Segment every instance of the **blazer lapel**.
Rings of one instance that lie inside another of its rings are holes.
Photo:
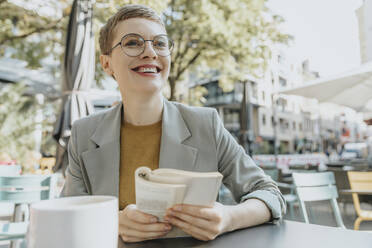
[[[121,120],[122,104],[120,103],[112,109],[108,111],[100,122],[90,139],[96,144],[97,148],[82,153],[82,158],[86,167],[87,173],[91,184],[92,194],[112,195],[118,197],[119,193],[119,174],[120,152],[120,132]]]
[[[163,113],[161,145],[160,149],[159,164],[159,168],[170,168],[186,170],[190,171],[194,169],[198,150],[195,148],[182,143],[191,136],[192,136],[181,114],[176,106],[170,102],[164,99],[164,104]]]

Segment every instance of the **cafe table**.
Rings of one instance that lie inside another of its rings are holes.
[[[346,189],[342,189],[344,190],[339,190],[339,193],[344,194],[350,194],[357,193],[359,195],[372,195],[372,190],[358,190]]]
[[[279,225],[270,224],[266,224],[254,227],[239,230],[219,236],[215,240],[206,242],[200,241],[190,238],[161,239],[135,243],[125,243],[119,239],[118,248],[179,248],[183,247],[214,248],[236,248],[240,247],[255,248],[346,248],[372,248],[372,233],[360,231],[348,230],[334,227],[330,227],[291,221],[282,221]]]

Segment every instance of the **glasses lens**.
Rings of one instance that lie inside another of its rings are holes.
[[[121,45],[121,47],[126,55],[134,57],[139,55],[142,54],[145,48],[145,41],[140,35],[134,34],[128,34],[122,38]],[[165,35],[157,35],[159,36],[155,36],[151,43],[152,43],[152,47],[159,56],[169,56],[173,47],[173,42]]]
[[[143,38],[141,36],[133,34],[129,34],[129,35],[124,36],[121,43],[121,46],[124,52],[129,56],[137,56],[141,54],[143,52],[145,43]]]
[[[160,35],[155,37],[154,38],[153,43],[153,47],[156,52],[159,56],[166,56],[170,55],[173,45],[172,41],[165,35]]]

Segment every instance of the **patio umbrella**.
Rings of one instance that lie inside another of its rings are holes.
[[[67,165],[67,154],[66,150],[71,131],[71,127],[74,121],[80,118],[88,115],[94,112],[94,108],[89,99],[87,93],[94,79],[95,56],[94,39],[94,35],[92,29],[92,0],[74,0],[71,11],[67,32],[66,50],[65,53],[63,67],[62,94],[63,92],[61,110],[58,118],[55,124],[53,135],[58,142],[56,164],[53,171],[60,169],[64,172]]]
[[[330,102],[349,107],[359,112],[365,112],[372,111],[372,62],[361,65],[358,69],[336,76],[318,79],[308,83],[304,86],[280,91],[278,93],[303,96],[310,98],[315,98],[319,100],[319,102]]]

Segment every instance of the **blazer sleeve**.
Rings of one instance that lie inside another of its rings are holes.
[[[219,171],[224,175],[223,182],[227,188],[229,188],[235,199],[239,203],[251,198],[255,198],[264,202],[271,212],[272,220],[270,221],[277,222],[284,215],[286,210],[285,201],[275,182],[263,172],[245,152],[243,148],[239,145],[231,134],[225,129],[223,124],[218,115],[217,111],[213,111],[213,123],[216,146],[216,151]]]
[[[87,188],[89,188],[85,184],[83,177],[81,162],[78,154],[77,143],[77,133],[76,129],[77,129],[76,125],[72,126],[71,134],[68,145],[68,161],[69,163],[66,170],[66,174],[65,183],[63,189],[61,193],[61,197],[74,196],[89,195]]]

